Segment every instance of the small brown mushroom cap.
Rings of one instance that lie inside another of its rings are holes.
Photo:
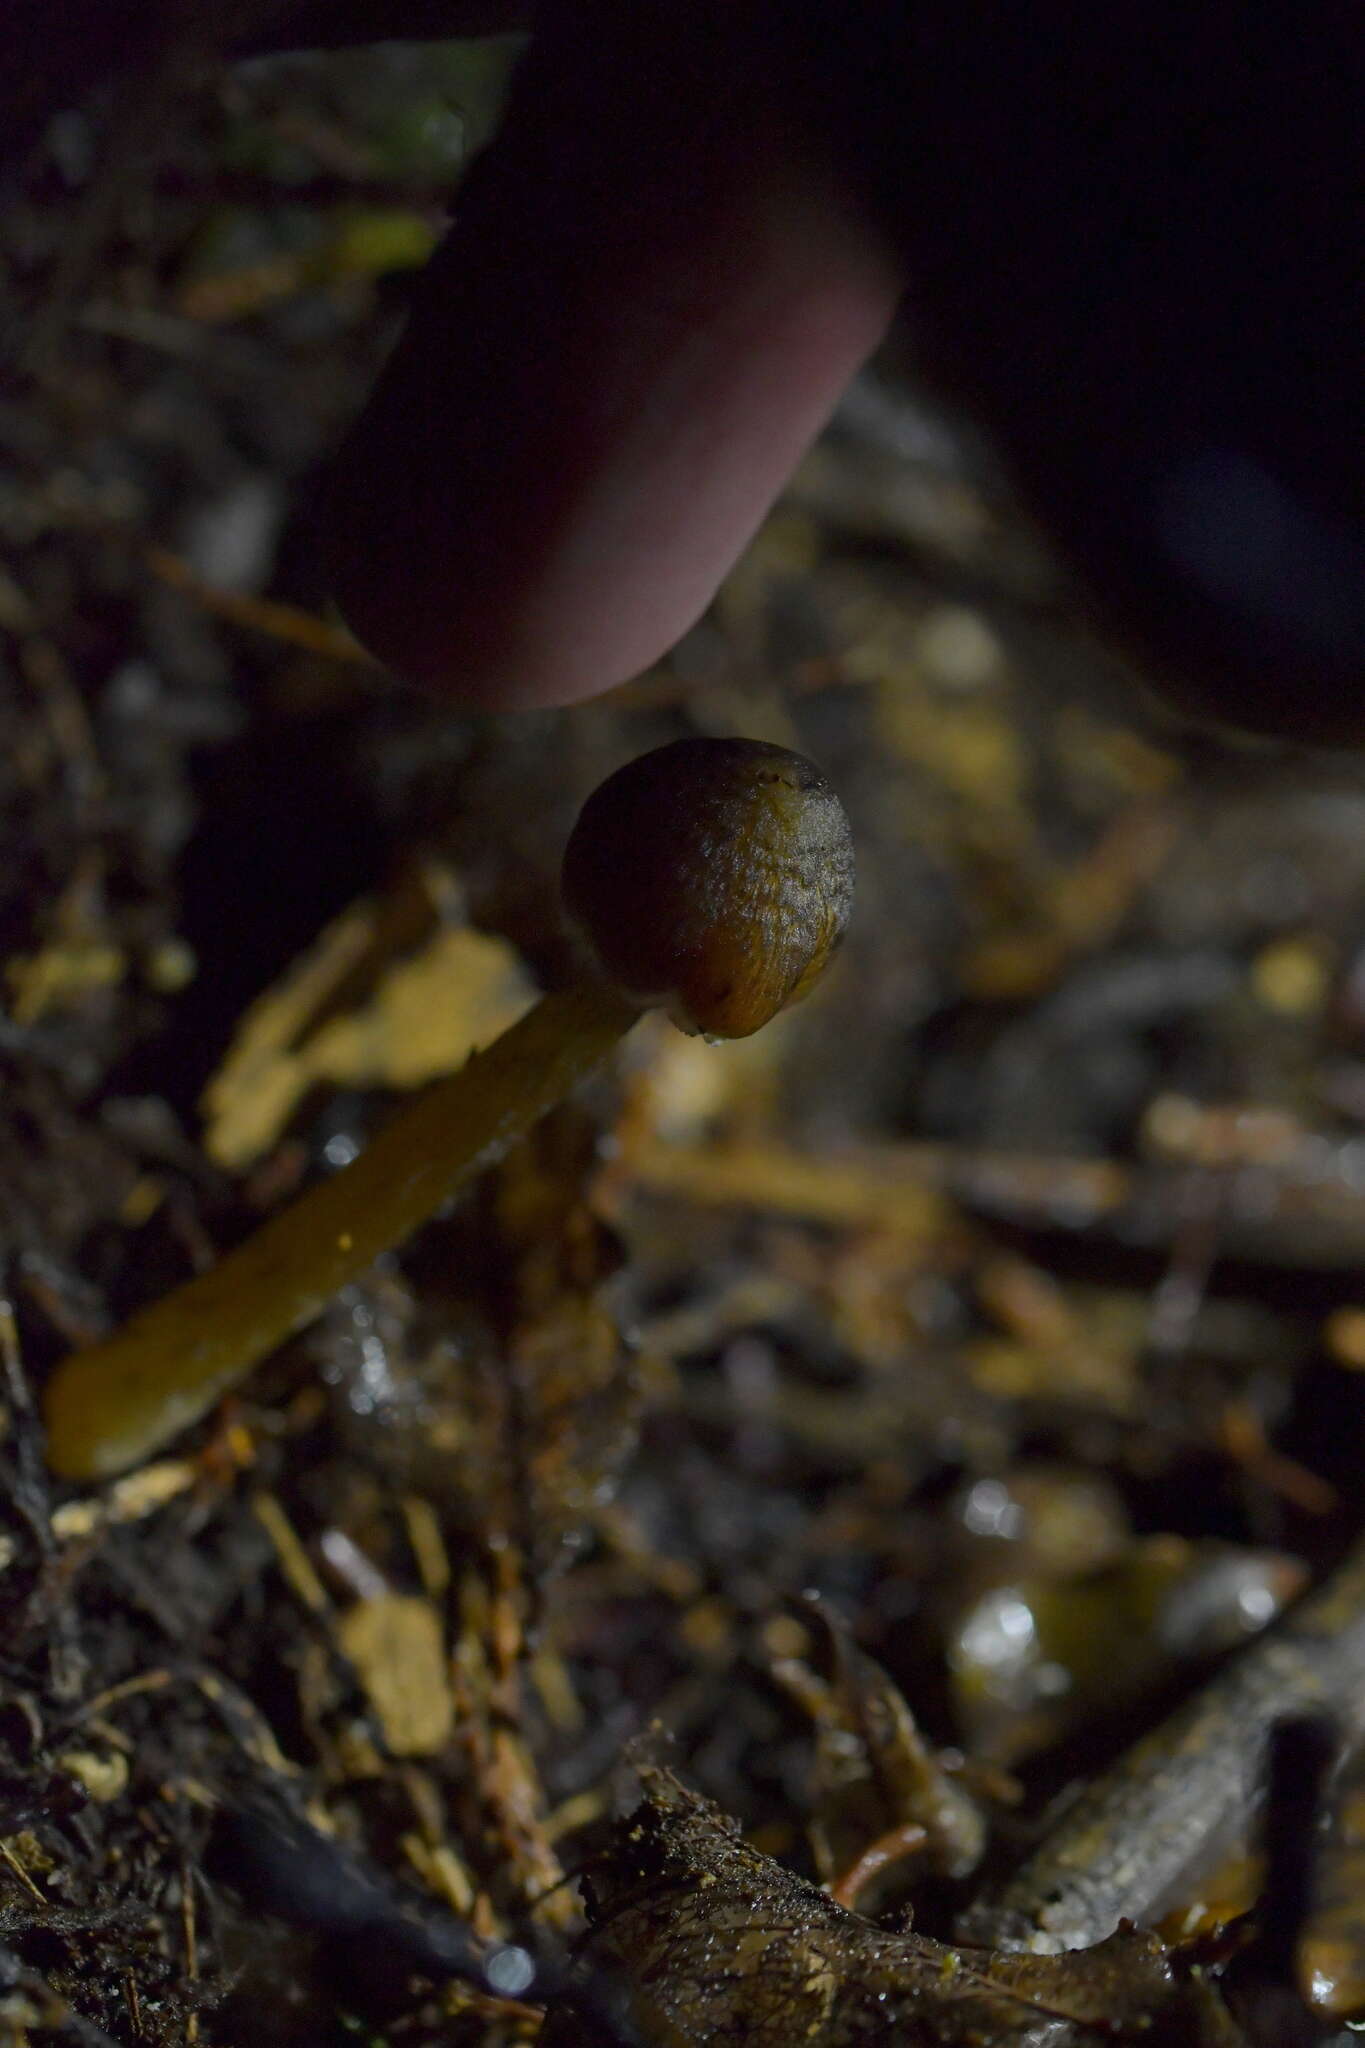
[[[569,841],[561,875],[567,913],[584,933],[604,973],[643,1006],[664,1006],[681,1029],[713,1038],[747,1037],[814,986],[843,936],[853,900],[854,856],[848,819],[823,773],[808,760],[786,749],[754,740],[694,738],[674,742],[632,761],[605,781],[586,802]]]

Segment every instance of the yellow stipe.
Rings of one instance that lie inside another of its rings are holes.
[[[436,1084],[392,1119],[355,1162],[281,1212],[212,1269],[140,1313],[115,1338],[66,1359],[54,1375],[46,1395],[49,1464],[70,1480],[110,1478],[151,1454],[194,1421],[276,1347],[315,1318],[333,1296],[383,1252],[399,1243],[506,1151],[606,1058],[640,1013],[605,985],[584,985],[548,996],[459,1072]]]

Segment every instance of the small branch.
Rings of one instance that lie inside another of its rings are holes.
[[[1326,1583],[1291,1610],[1284,1620],[1220,1671],[1204,1689],[1090,1785],[993,1902],[971,1908],[962,1923],[962,1937],[1008,1949],[1047,1953],[1093,1946],[1111,1934],[1121,1920],[1149,1921],[1216,1844],[1246,1829],[1265,1797],[1268,1734],[1274,1723],[1307,1715],[1327,1717],[1352,1741],[1365,1732],[1365,1539],[1360,1539]]]

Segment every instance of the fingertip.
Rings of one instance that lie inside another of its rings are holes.
[[[383,381],[337,467],[329,526],[336,592],[346,618],[366,646],[396,671],[467,705],[495,708],[570,702],[613,686],[655,661],[697,618],[893,311],[899,283],[892,263],[819,164],[801,156],[733,44],[702,47],[661,8],[648,8],[649,30],[616,38],[614,58],[586,76],[551,53],[515,97],[503,139],[476,176]]]

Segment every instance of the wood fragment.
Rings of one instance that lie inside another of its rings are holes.
[[[1290,1715],[1320,1713],[1339,1723],[1349,1739],[1365,1733],[1365,1541],[1360,1541],[1325,1583],[1222,1669],[1206,1687],[1085,1789],[1053,1831],[1008,1882],[996,1900],[972,1907],[960,1923],[964,1938],[1041,1955],[1086,1948],[1105,1939],[1121,1921],[1151,1922],[1173,1899],[1177,1886],[1197,1875],[1233,1834],[1246,1829],[1262,1798],[1266,1739],[1271,1723]]]

